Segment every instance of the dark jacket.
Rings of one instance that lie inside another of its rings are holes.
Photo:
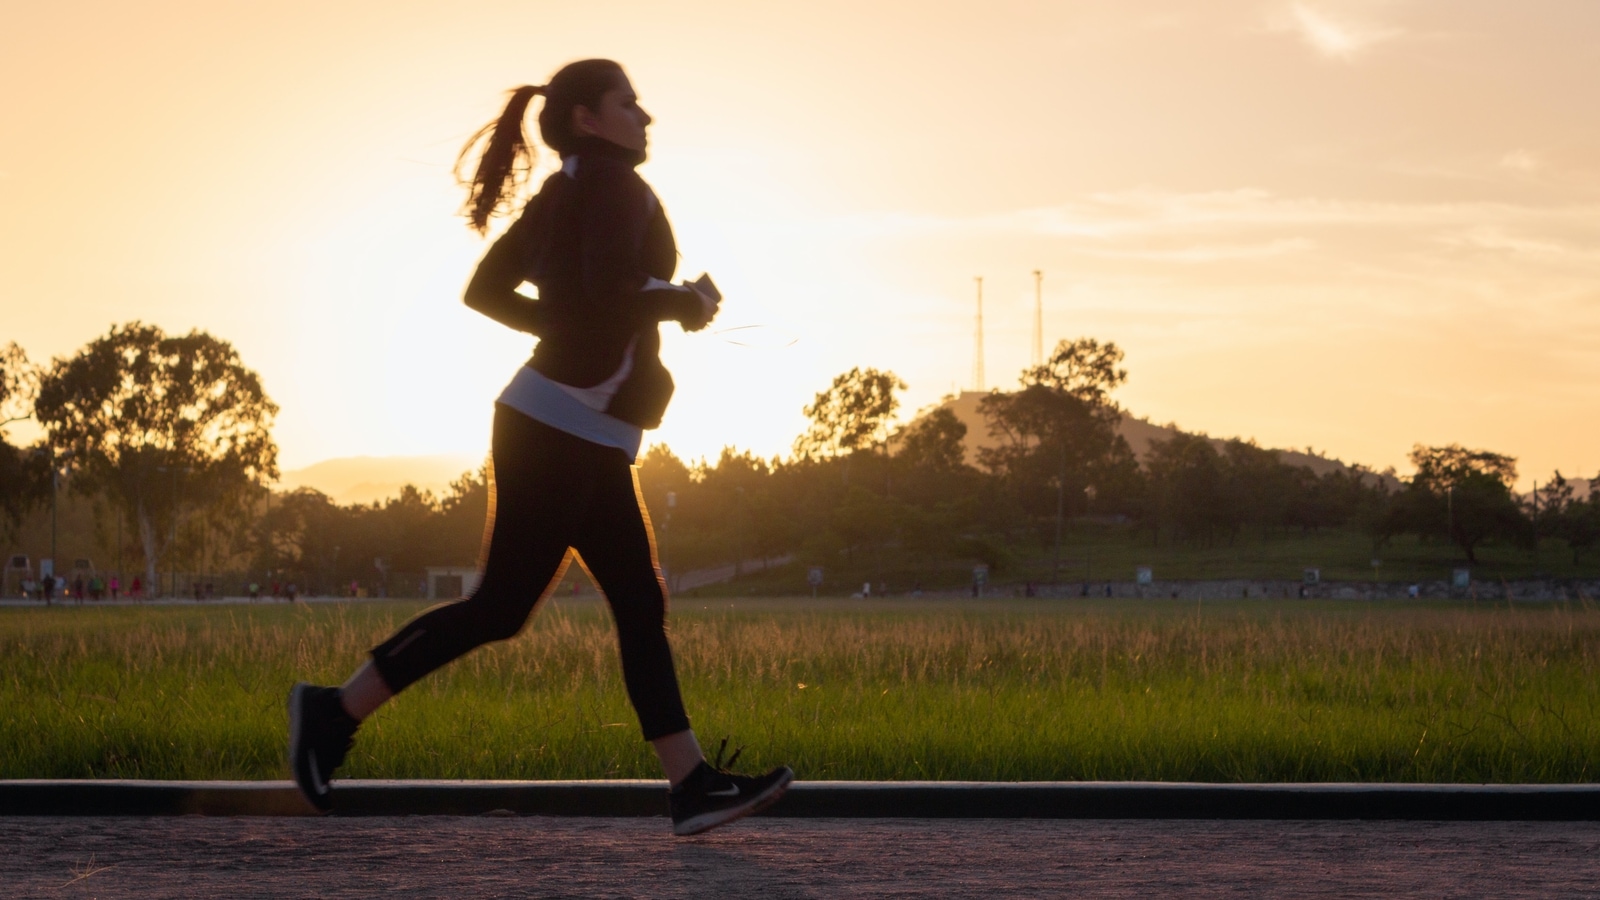
[[[633,368],[604,412],[646,430],[658,426],[673,391],[673,380],[659,359],[659,324],[665,320],[692,321],[702,313],[696,294],[676,289],[643,290],[649,278],[670,281],[676,268],[677,252],[671,228],[655,194],[634,170],[644,155],[596,138],[581,141],[574,176],[560,170],[548,178],[517,219],[486,253],[466,291],[466,305],[510,327],[540,337],[529,366],[554,381],[581,388],[592,387],[617,373],[629,345],[633,344]],[[538,287],[538,300],[531,300],[514,292],[524,280]]]

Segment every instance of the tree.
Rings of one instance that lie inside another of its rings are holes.
[[[857,551],[867,551],[887,543],[894,530],[894,505],[878,495],[853,486],[832,510],[828,518],[829,530],[841,539],[848,563],[853,566],[857,561]]]
[[[724,548],[735,567],[736,574],[743,574],[743,561],[758,556],[764,557],[783,542],[781,535],[788,522],[787,517],[769,508],[764,496],[770,483],[770,468],[766,462],[748,451],[740,451],[730,446],[724,446],[714,466],[700,468],[697,497],[702,505],[695,524]]]
[[[283,574],[287,580],[295,581],[308,592],[328,590],[338,582],[336,567],[342,546],[351,543],[348,535],[350,510],[338,506],[327,496],[312,488],[303,487],[294,491],[273,496],[272,506],[261,522],[270,539],[263,542],[254,568]]]
[[[7,529],[16,527],[34,504],[47,496],[50,484],[48,454],[17,447],[11,444],[6,433],[7,426],[32,417],[38,386],[38,373],[20,346],[12,342],[0,349],[0,517]]]
[[[1210,539],[1218,525],[1228,525],[1226,517],[1224,460],[1206,436],[1179,432],[1169,440],[1152,442],[1146,463],[1150,496],[1149,506],[1158,542],[1160,529],[1166,526],[1178,536]]]
[[[1414,446],[1409,455],[1410,460],[1417,469],[1414,479],[1432,487],[1444,487],[1456,484],[1476,475],[1487,475],[1509,487],[1516,481],[1516,458],[1483,450],[1471,450],[1456,444],[1439,447],[1426,447],[1419,444]]]
[[[898,432],[899,444],[898,461],[911,468],[923,468],[939,472],[954,472],[966,467],[964,441],[968,429],[948,407],[937,409],[918,419]]]
[[[1477,563],[1476,548],[1485,540],[1498,539],[1525,541],[1532,538],[1531,524],[1510,489],[1516,478],[1516,461],[1512,457],[1481,450],[1470,450],[1454,444],[1440,447],[1415,446],[1409,456],[1417,471],[1396,503],[1409,529],[1421,535],[1442,535],[1463,550],[1469,562]]]
[[[1244,525],[1254,525],[1264,530],[1283,524],[1289,515],[1291,501],[1311,493],[1308,487],[1316,481],[1309,471],[1285,465],[1276,451],[1261,448],[1255,442],[1236,438],[1225,441],[1221,455],[1222,473],[1222,507],[1217,510],[1218,524],[1227,529],[1232,539]]]
[[[1040,384],[1069,394],[1092,407],[1118,413],[1120,409],[1109,396],[1111,391],[1125,383],[1128,375],[1127,370],[1119,367],[1125,355],[1114,342],[1100,343],[1097,339],[1086,337],[1060,341],[1043,365],[1025,370],[1022,380],[1024,386]]]
[[[78,491],[101,491],[135,529],[143,549],[147,578],[154,587],[158,562],[170,548],[184,503],[211,511],[230,510],[242,516],[254,493],[267,479],[275,478],[277,449],[269,430],[278,408],[265,393],[257,374],[244,366],[231,344],[197,330],[180,337],[169,337],[156,327],[133,321],[88,344],[73,358],[56,360],[42,377],[35,411],[51,446],[69,458]]]
[[[1068,509],[1088,511],[1090,494],[1098,491],[1097,483],[1115,483],[1119,490],[1137,464],[1129,447],[1116,430],[1123,414],[1109,393],[1126,380],[1127,371],[1117,367],[1123,353],[1112,343],[1103,344],[1092,338],[1060,341],[1045,364],[1025,370],[1020,378],[1021,390],[1010,393],[993,392],[979,401],[979,411],[986,418],[990,434],[1000,445],[979,450],[980,463],[1000,478],[1015,507],[1040,524],[1052,518],[1058,570]]]
[[[795,442],[796,455],[806,458],[827,457],[844,455],[882,443],[887,439],[889,425],[898,407],[897,390],[905,390],[907,385],[892,372],[858,367],[836,377],[829,389],[816,395],[813,403],[802,410],[811,422],[810,427]]]
[[[1540,534],[1561,538],[1568,544],[1575,566],[1579,563],[1582,554],[1600,543],[1600,488],[1600,475],[1589,481],[1589,493],[1586,499],[1576,499],[1573,485],[1558,472],[1534,495],[1538,506],[1536,523]]]
[[[980,461],[990,470],[1026,480],[1030,469],[1051,478],[1066,471],[1081,471],[1091,462],[1108,452],[1116,440],[1115,419],[1103,414],[1103,408],[1098,408],[1069,393],[1043,384],[1033,383],[1013,393],[992,393],[980,399],[980,410],[987,420],[991,436],[999,440],[999,446],[980,449]]]
[[[433,551],[433,559],[439,564],[467,566],[479,561],[485,550],[487,520],[490,504],[490,464],[486,463],[477,470],[464,472],[451,483],[439,506],[442,523],[442,532]]]
[[[680,500],[691,486],[692,476],[689,467],[664,444],[653,444],[640,458],[638,464],[638,478],[647,507],[653,519],[666,515],[668,493],[677,494]]]
[[[30,363],[24,350],[13,341],[0,348],[0,440],[4,437],[3,430],[9,425],[32,417],[32,407],[37,395],[39,375],[37,369]]]

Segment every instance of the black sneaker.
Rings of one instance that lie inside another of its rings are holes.
[[[289,696],[289,756],[294,779],[305,798],[320,811],[326,812],[332,809],[332,796],[329,782],[335,769],[344,761],[359,723],[344,711],[337,688],[315,686],[301,682],[293,687]]]
[[[781,766],[759,776],[742,776],[702,761],[696,769],[668,794],[674,834],[681,836],[697,834],[761,810],[777,802],[794,778],[794,772],[788,766]]]

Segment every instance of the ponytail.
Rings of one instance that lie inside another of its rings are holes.
[[[514,90],[501,116],[475,133],[462,150],[455,167],[456,178],[469,192],[462,209],[474,231],[485,234],[491,216],[506,211],[524,186],[533,167],[534,151],[523,126],[530,102],[536,95],[546,98],[538,117],[541,137],[547,145],[563,156],[576,151],[579,137],[572,131],[572,114],[577,105],[598,110],[605,92],[617,86],[624,70],[615,61],[590,58],[565,65],[543,86],[524,86]],[[476,171],[470,180],[462,176],[463,168],[476,151],[478,158]]]
[[[512,92],[506,107],[497,120],[486,125],[471,137],[459,155],[455,169],[456,178],[469,192],[462,209],[473,229],[481,235],[486,232],[489,219],[509,203],[523,187],[532,168],[534,152],[523,125],[527,109],[534,96],[546,94],[544,86],[522,86]],[[462,177],[463,165],[479,144],[483,144],[475,172],[470,180]]]

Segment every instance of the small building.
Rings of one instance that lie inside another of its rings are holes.
[[[32,566],[29,559],[26,555],[13,555],[8,558],[3,575],[3,585],[0,585],[0,594],[7,598],[21,597],[22,593],[22,582],[32,577]]]
[[[426,577],[426,596],[428,600],[455,599],[467,596],[476,588],[481,577],[481,571],[477,567],[438,566],[425,567]]]

